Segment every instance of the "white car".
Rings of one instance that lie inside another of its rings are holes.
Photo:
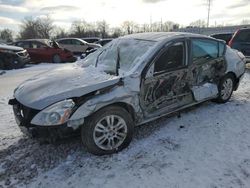
[[[95,48],[99,48],[102,46],[98,44],[87,43],[86,41],[85,41],[81,39],[77,38],[61,38],[63,39],[59,39],[55,40],[60,44],[60,46],[74,53],[75,54],[81,54],[89,50],[91,50]]]
[[[93,154],[100,155],[115,153],[127,147],[133,136],[134,126],[142,124],[160,117],[208,100],[212,99],[219,103],[226,103],[230,98],[233,92],[237,89],[245,71],[245,58],[241,53],[230,48],[223,41],[200,35],[185,33],[147,33],[130,35],[116,39],[91,54],[77,64],[64,65],[58,69],[42,74],[23,83],[14,90],[14,98],[8,102],[14,107],[14,113],[19,127],[27,132],[55,138],[71,132],[76,132],[81,134],[82,141],[87,150]]]

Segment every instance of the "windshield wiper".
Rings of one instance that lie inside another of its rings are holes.
[[[121,48],[117,47],[117,54],[116,67],[116,76],[120,75],[119,74],[120,64],[120,49]]]

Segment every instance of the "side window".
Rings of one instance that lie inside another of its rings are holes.
[[[69,45],[71,44],[71,40],[65,39],[67,40],[63,40],[59,41],[59,43]]]
[[[218,57],[219,51],[218,46],[218,42],[210,40],[202,39],[194,39],[192,42],[192,58],[194,63],[206,62],[210,60]]]
[[[176,68],[181,67],[185,65],[185,47],[184,42],[176,42],[167,48],[167,49],[158,59],[155,63],[155,67],[154,71],[155,73],[162,72],[168,70],[172,70]]]
[[[80,41],[76,40],[72,40],[72,44],[75,45],[81,45],[83,43]]]
[[[24,42],[26,41],[22,42],[18,42],[17,45],[18,46],[24,48],[29,48],[29,42]]]
[[[235,39],[235,41],[240,42],[250,42],[250,30],[241,30],[243,31],[239,31],[236,36]]]
[[[40,48],[42,48],[47,47],[43,44],[38,42],[31,42],[31,48],[35,49]]]

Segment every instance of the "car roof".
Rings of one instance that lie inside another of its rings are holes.
[[[124,38],[129,38],[145,40],[149,40],[158,42],[169,39],[184,37],[188,37],[205,38],[211,39],[213,38],[203,35],[190,33],[178,32],[150,32],[146,33],[140,33],[128,35],[123,37]]]
[[[238,30],[242,31],[245,30],[250,31],[250,28],[242,28]]]
[[[210,36],[223,35],[233,35],[233,33],[231,32],[227,32],[223,33],[219,33],[211,34]]]
[[[60,40],[71,40],[72,39],[81,40],[81,38],[67,37],[69,38],[63,38],[55,39],[59,41]]]
[[[80,38],[83,39],[101,39],[98,37],[82,37],[84,38]]]

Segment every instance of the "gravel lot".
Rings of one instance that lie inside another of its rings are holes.
[[[250,70],[247,71],[238,91],[235,92],[232,98],[228,103],[219,105],[211,102],[206,102],[182,112],[181,117],[177,118],[176,114],[158,120],[136,128],[135,137],[130,146],[121,152],[112,156],[96,157],[86,152],[80,142],[80,138],[72,138],[52,144],[43,144],[24,136],[19,130],[15,122],[11,107],[7,104],[13,93],[14,88],[25,79],[42,72],[61,65],[51,64],[42,64],[19,70],[8,71],[0,76],[0,187],[66,187],[156,187],[207,187],[211,188],[220,187],[249,187],[250,181]]]

